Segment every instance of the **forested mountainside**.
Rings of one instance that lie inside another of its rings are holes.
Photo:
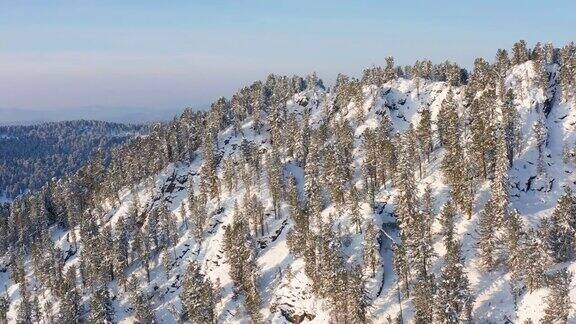
[[[360,79],[340,75],[332,88],[325,88],[315,74],[304,78],[272,75],[238,91],[231,99],[219,98],[207,113],[187,110],[171,123],[155,127],[149,136],[136,138],[113,150],[108,165],[97,157],[74,173],[14,202],[0,217],[0,285],[7,288],[0,298],[0,321],[59,323],[79,322],[314,323],[564,323],[576,321],[571,302],[576,300],[576,289],[572,283],[576,248],[575,144],[576,46],[572,43],[560,48],[539,44],[530,49],[520,40],[510,51],[498,50],[493,63],[477,58],[470,74],[453,63],[434,64],[424,61],[398,68],[390,57],[383,66],[366,69]]]
[[[13,198],[29,190],[38,190],[53,178],[59,178],[67,173],[76,171],[99,152],[103,155],[103,159],[108,159],[110,150],[114,147],[137,135],[143,135],[147,133],[147,126],[141,125],[132,125],[95,121],[75,121],[53,122],[27,126],[0,126],[0,197]]]

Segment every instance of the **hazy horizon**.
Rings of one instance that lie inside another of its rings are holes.
[[[219,96],[229,96],[240,87],[271,73],[304,75],[314,71],[330,83],[339,72],[358,76],[364,67],[384,64],[385,57],[393,55],[401,66],[425,58],[436,62],[451,60],[469,68],[476,56],[491,60],[498,48],[510,48],[515,41],[523,38],[531,45],[537,41],[552,42],[559,46],[576,38],[571,25],[576,4],[566,1],[541,3],[537,1],[477,1],[464,3],[412,1],[384,4],[374,1],[353,4],[328,1],[280,1],[272,3],[253,1],[226,2],[216,1],[189,3],[181,0],[160,4],[138,1],[93,1],[72,2],[58,1],[0,2],[0,96],[0,117],[4,123],[37,120],[66,119],[95,116],[101,119],[119,121],[134,119],[164,118],[190,107],[205,107]]]
[[[63,109],[54,108],[38,109],[30,109],[6,108],[0,107],[0,126],[7,125],[27,125],[48,122],[85,119],[86,120],[97,120],[121,123],[131,123],[135,124],[160,121],[168,121],[181,114],[187,107],[162,108],[154,107],[103,107],[93,106],[91,107],[75,107]],[[199,105],[191,108],[201,110],[205,109],[209,105]]]

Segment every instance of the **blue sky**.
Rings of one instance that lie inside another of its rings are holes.
[[[383,63],[385,56],[394,55],[400,64],[409,64],[417,59],[428,58],[434,61],[452,60],[469,67],[476,56],[492,59],[497,48],[509,48],[517,39],[526,39],[530,45],[536,41],[553,42],[559,46],[576,39],[576,3],[572,1],[325,1],[117,1],[58,1],[0,0],[0,108],[45,110],[83,107],[169,109],[203,105],[220,95],[229,96],[234,90],[251,81],[264,78],[268,73],[305,74],[314,70],[330,83],[338,71],[358,76],[363,67]]]

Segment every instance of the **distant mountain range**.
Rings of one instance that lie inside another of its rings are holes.
[[[99,120],[111,122],[126,123],[142,123],[156,121],[165,121],[173,119],[174,116],[181,114],[184,108],[163,108],[121,107],[85,107],[58,109],[59,108],[41,109],[4,108],[0,107],[0,125],[25,125],[66,120],[77,120],[81,119],[88,120]],[[206,106],[201,106],[194,109],[204,109]]]
[[[0,126],[0,203],[9,198],[14,198],[22,193],[38,189],[54,178],[58,179],[70,172],[75,172],[99,151],[106,160],[109,156],[112,148],[127,141],[135,136],[148,133],[148,127],[143,124],[136,124],[132,125],[99,121],[77,120],[73,121],[42,123],[36,125]]]

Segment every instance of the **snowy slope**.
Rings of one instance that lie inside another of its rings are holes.
[[[513,89],[517,95],[516,103],[522,125],[522,141],[513,167],[509,172],[512,207],[519,210],[526,226],[536,227],[542,218],[550,214],[565,185],[573,186],[576,180],[574,163],[564,164],[562,157],[565,142],[572,146],[576,140],[574,128],[576,114],[573,108],[557,101],[553,102],[550,110],[545,109],[545,96],[535,85],[532,63],[528,62],[513,68],[506,80],[506,86]],[[235,298],[222,245],[225,226],[232,222],[234,201],[242,201],[246,189],[241,187],[233,192],[222,191],[220,202],[209,201],[208,208],[210,219],[203,243],[199,244],[181,224],[179,240],[175,250],[176,260],[168,277],[156,254],[150,284],[141,288],[152,297],[158,321],[167,323],[176,321],[175,314],[181,307],[179,296],[184,271],[190,262],[196,261],[202,266],[203,272],[222,287],[222,299],[216,309],[219,322],[244,323],[250,321],[240,299]],[[285,235],[293,225],[288,206],[283,202],[279,219],[274,219],[271,200],[265,179],[261,179],[260,188],[256,193],[266,206],[266,236],[259,239],[258,264],[260,268],[261,313],[267,323],[288,323],[286,314],[299,315],[316,324],[330,321],[326,301],[313,294],[310,280],[304,272],[304,261],[289,253]],[[478,188],[473,216],[469,220],[459,214],[455,230],[462,243],[465,266],[475,296],[474,317],[476,322],[502,323],[506,320],[521,322],[528,317],[537,322],[543,314],[545,288],[523,295],[516,311],[510,292],[510,278],[503,267],[489,273],[479,269],[476,252],[478,215],[488,197],[489,185],[489,180]],[[369,86],[363,88],[364,100],[361,108],[353,104],[338,112],[336,117],[352,120],[361,110],[366,118],[355,128],[355,163],[358,169],[365,153],[360,144],[360,136],[368,128],[376,128],[385,113],[389,116],[395,132],[402,132],[418,122],[420,110],[429,107],[434,121],[449,88],[444,82],[421,81],[418,91],[414,80],[398,79],[379,87]],[[369,316],[374,323],[386,323],[388,316],[394,319],[401,307],[406,321],[413,317],[411,299],[404,299],[399,306],[392,267],[392,241],[398,239],[394,220],[394,190],[387,186],[378,192],[376,198],[379,207],[374,214],[366,202],[360,206],[365,220],[373,219],[384,231],[381,247],[382,263],[375,277],[368,279],[367,286],[373,304]],[[195,192],[199,190],[199,172],[202,162],[201,156],[189,165],[171,165],[153,178],[138,184],[136,193],[148,208],[162,199],[168,202],[169,210],[181,221],[183,205],[190,181],[194,182]],[[253,142],[262,150],[270,149],[269,133],[256,134],[252,128],[252,122],[249,118],[242,126],[242,132],[235,136],[231,127],[218,135],[218,147],[224,157],[236,155],[243,139]],[[424,177],[417,182],[421,193],[427,183],[431,185],[434,197],[434,210],[437,215],[443,203],[447,201],[448,188],[440,171],[443,149],[436,148],[424,169]],[[306,108],[311,111],[310,122],[313,128],[318,126],[328,94],[318,88],[297,94],[287,103],[289,111],[296,112],[301,116]],[[538,117],[544,120],[548,130],[546,177],[534,178],[537,154],[533,126]],[[350,265],[361,261],[363,235],[350,231],[350,243],[345,249]],[[115,301],[116,321],[124,323],[134,322],[129,302],[121,293]],[[433,267],[434,273],[439,274],[445,252],[439,232],[440,226],[437,220],[433,224],[436,257]],[[15,317],[19,290],[9,277],[9,272],[0,273],[0,286],[6,285],[12,303],[10,317]],[[109,211],[108,222],[112,225],[128,211],[131,192],[127,187],[121,194],[122,205]],[[335,212],[334,206],[327,206],[322,215],[327,218],[329,214],[336,215],[336,224],[351,229],[350,215]],[[285,175],[294,174],[301,190],[303,183],[303,170],[292,161],[285,159]],[[67,242],[67,233],[55,229],[53,235],[57,246],[66,251],[73,249]],[[136,263],[129,268],[132,274],[145,276]],[[452,88],[458,103],[462,101],[462,88]],[[78,261],[74,255],[66,262],[68,266]],[[576,301],[576,287],[571,287],[571,298]],[[306,107],[300,106],[301,98],[308,98]],[[357,169],[355,181],[360,185],[360,174]],[[570,270],[576,271],[576,262],[568,265]],[[576,314],[572,311],[570,319],[576,321]],[[114,282],[109,289],[117,292]]]

